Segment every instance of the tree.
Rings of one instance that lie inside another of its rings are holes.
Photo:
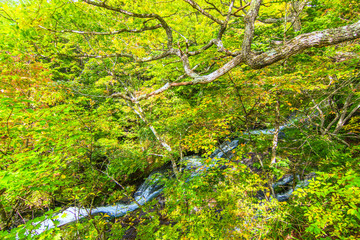
[[[126,93],[116,92],[111,95],[115,97],[120,97],[133,102],[161,93],[172,87],[199,84],[204,84],[214,81],[239,65],[244,64],[254,69],[263,68],[312,47],[320,47],[332,45],[359,38],[360,28],[360,22],[355,19],[344,21],[349,24],[335,28],[321,30],[322,26],[318,26],[320,31],[302,32],[298,34],[301,18],[308,9],[316,8],[316,2],[304,1],[295,1],[291,3],[291,10],[285,2],[274,3],[260,0],[248,2],[240,1],[238,6],[235,1],[223,2],[215,2],[186,0],[179,2],[160,3],[149,0],[136,3],[124,3],[120,1],[101,1],[91,0],[64,2],[59,0],[37,5],[33,2],[30,6],[25,6],[26,10],[33,8],[34,13],[27,13],[29,17],[34,17],[27,27],[21,25],[25,19],[17,19],[6,12],[3,17],[15,22],[26,31],[35,31],[38,35],[46,34],[46,44],[52,44],[57,54],[62,55],[67,54],[67,48],[59,50],[65,46],[77,53],[68,55],[75,58],[109,58],[118,59],[114,67],[121,62],[129,60],[138,64],[149,62],[170,59],[181,62],[182,68],[175,76],[168,77],[168,81],[160,88],[145,94],[130,96]],[[274,47],[264,42],[273,40],[278,36],[261,36],[260,31],[271,28],[276,29],[279,22],[284,23],[286,32],[290,32],[293,26],[297,26],[293,34],[289,34],[279,46]],[[208,69],[203,66],[207,63],[204,59],[210,56],[212,60],[220,63],[220,67],[216,68],[212,67]],[[46,58],[45,50],[34,44],[35,49],[39,50],[38,55]],[[182,78],[190,78],[190,81],[180,82]],[[275,12],[274,16],[269,17],[269,12]],[[34,32],[30,33],[35,39]],[[65,12],[69,13],[65,19]],[[45,29],[48,33],[40,30]],[[217,47],[216,51],[213,46]]]
[[[151,1],[124,4],[120,1],[107,1],[85,0],[72,2],[54,1],[46,4],[34,5],[36,10],[31,23],[31,30],[47,36],[44,44],[53,44],[53,50],[35,44],[38,55],[49,58],[53,53],[73,61],[84,61],[91,58],[98,59],[109,59],[102,62],[109,76],[108,80],[114,79],[119,83],[119,75],[126,76],[135,75],[145,80],[141,91],[132,89],[129,85],[122,85],[108,94],[112,97],[124,99],[144,122],[148,124],[139,104],[139,101],[164,92],[173,87],[211,83],[238,66],[246,65],[254,69],[259,69],[273,64],[312,47],[323,47],[357,39],[360,35],[360,22],[355,19],[350,20],[354,23],[342,26],[318,31],[300,32],[301,17],[305,18],[307,9],[316,8],[316,3],[308,1],[295,1],[290,4],[259,0],[250,2],[242,1],[215,2],[186,0],[182,1],[162,3]],[[160,143],[170,153],[173,149],[162,139],[154,127],[150,124],[150,128]],[[270,42],[280,38],[282,44],[274,46],[266,42]],[[273,30],[272,36],[262,36],[259,32]],[[148,83],[144,75],[150,76],[153,80]],[[161,74],[155,72],[163,65]],[[128,70],[124,72],[124,65],[128,65]],[[139,76],[139,71],[144,71],[143,76]],[[145,85],[154,85],[147,89]],[[62,17],[68,12],[67,18]],[[156,79],[161,80],[152,83]]]
[[[163,48],[153,51],[150,44],[135,40],[135,44],[145,50],[146,54],[137,54],[131,51],[126,51],[97,55],[84,52],[76,56],[87,58],[105,58],[109,57],[128,58],[138,63],[154,61],[175,56],[182,62],[184,74],[194,80],[186,82],[168,82],[162,87],[148,94],[132,97],[119,93],[114,93],[112,97],[120,97],[135,102],[145,98],[162,92],[172,87],[178,86],[209,83],[222,76],[232,69],[241,64],[245,64],[255,69],[262,68],[309,48],[327,46],[360,38],[360,21],[336,28],[301,34],[284,42],[281,46],[267,49],[261,52],[254,49],[253,45],[256,44],[255,33],[257,27],[256,20],[262,18],[261,10],[265,8],[261,0],[253,1],[242,6],[244,1],[240,1],[240,6],[236,7],[233,0],[229,4],[223,3],[217,6],[213,3],[202,3],[203,7],[197,2],[190,0],[183,1],[194,9],[197,17],[201,14],[202,20],[217,27],[211,27],[212,34],[216,33],[216,37],[207,41],[191,35],[187,36],[181,34],[184,30],[177,31],[174,26],[174,20],[168,20],[164,15],[170,11],[162,8],[155,12],[158,3],[150,1],[146,2],[146,8],[141,8],[145,3],[119,8],[115,2],[84,0],[83,3],[69,3],[105,13],[119,14],[123,25],[131,21],[136,22],[135,26],[141,24],[145,27],[139,29],[123,28],[115,31],[115,26],[111,26],[109,31],[104,31],[65,29],[58,30],[51,28],[53,26],[40,27],[56,33],[70,33],[93,36],[110,36],[125,33],[140,33],[150,31],[149,35],[162,29],[161,33],[167,33],[160,40],[167,40],[156,44]],[[196,68],[190,62],[190,57],[201,55],[212,46],[216,46],[218,52],[223,53],[223,57],[228,57],[228,61],[221,67],[205,75],[196,72]],[[226,38],[233,28],[244,28],[239,31],[241,36],[234,40],[241,43],[234,46],[226,46]],[[189,10],[186,5],[176,3],[175,6],[171,4],[164,5],[171,10],[175,7],[179,7],[182,11]],[[177,21],[181,14],[175,12],[173,18]],[[190,24],[196,29],[201,21]],[[276,4],[268,3],[273,8],[280,7]],[[149,27],[147,22],[153,22],[158,23]],[[88,26],[84,27],[92,30],[93,26]],[[191,45],[196,45],[195,49],[191,50]],[[232,51],[229,47],[240,50]],[[301,11],[301,7],[297,7],[297,11]],[[179,36],[184,38],[181,42]],[[175,39],[174,34],[179,35]],[[228,8],[227,12],[222,10]],[[84,3],[91,6],[84,6]],[[293,21],[299,22],[299,19]],[[149,55],[144,57],[141,55]]]
[[[351,13],[359,12],[359,5],[352,0],[336,1],[260,1],[210,1],[206,0],[162,1],[147,0],[126,2],[118,0],[50,1],[35,0],[1,6],[0,51],[8,59],[31,55],[30,67],[39,64],[48,70],[49,79],[42,81],[45,89],[35,93],[42,94],[54,91],[50,86],[61,86],[61,99],[46,105],[44,110],[33,102],[28,106],[23,102],[14,116],[11,112],[11,104],[4,106],[0,116],[5,120],[10,114],[12,140],[21,143],[24,137],[29,139],[31,148],[7,149],[1,160],[15,159],[13,164],[2,168],[1,183],[7,183],[7,190],[0,197],[7,200],[3,206],[16,206],[12,209],[0,207],[1,218],[9,221],[14,216],[8,212],[19,212],[18,223],[26,211],[26,201],[36,199],[40,195],[48,196],[49,202],[73,203],[80,199],[83,206],[104,201],[96,197],[99,193],[107,195],[109,204],[119,200],[117,193],[112,194],[114,179],[122,184],[140,179],[149,171],[172,159],[174,171],[178,171],[175,160],[185,152],[208,154],[230,134],[239,135],[256,127],[265,128],[274,125],[277,130],[293,112],[311,106],[312,98],[316,107],[318,95],[330,90],[327,99],[338,97],[331,93],[336,86],[326,86],[328,77],[338,76],[339,83],[356,72],[360,25],[359,16]],[[359,86],[353,78],[342,90],[341,95],[348,95],[350,100],[343,99],[344,105],[318,111],[320,118],[319,130],[338,136],[337,124],[341,129],[357,111],[357,90],[348,94],[353,86]],[[23,177],[27,181],[19,191],[14,172],[27,166],[31,169],[39,168],[50,181],[50,190],[43,186],[43,180],[31,181],[30,177]],[[269,136],[259,136],[257,141],[246,144],[244,152],[265,153],[270,144]],[[284,159],[292,154],[281,148],[282,144],[277,131],[273,138],[273,162]],[[1,69],[6,76],[23,68],[19,66],[13,67],[1,58]],[[7,87],[2,87],[9,102],[17,98],[9,94]],[[19,81],[17,89],[26,89],[26,81]],[[59,129],[47,135],[41,131],[45,129]],[[24,130],[21,124],[23,119],[30,130]],[[52,141],[57,142],[59,147],[53,150]],[[56,169],[52,177],[44,173]],[[348,128],[358,129],[358,124],[354,123]],[[344,111],[335,116],[331,110]],[[339,49],[346,49],[345,54],[338,54]],[[333,115],[337,120],[328,125]],[[20,70],[19,77],[28,76]],[[36,113],[25,113],[30,108]],[[45,111],[47,119],[40,117]],[[111,178],[101,173],[106,171]]]

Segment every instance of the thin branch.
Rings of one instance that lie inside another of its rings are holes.
[[[12,108],[10,113],[6,121],[7,131],[9,139],[10,137],[9,121],[12,114],[13,114],[14,108]]]
[[[0,149],[0,153],[1,153],[6,156],[7,156],[7,153],[6,153]]]
[[[243,10],[247,7],[250,6],[250,2],[245,5],[238,8],[237,9],[232,15],[238,17],[240,16],[236,15],[238,12]]]
[[[6,16],[5,16],[2,14],[0,14],[0,16],[10,21],[12,21],[16,23],[18,22],[13,18],[9,15],[11,14],[8,14],[5,10],[1,9],[0,11],[5,13]]]
[[[226,19],[221,26],[219,31],[218,34],[217,39],[220,40],[221,40],[222,37],[227,27],[228,23],[230,19],[231,14],[234,6],[234,1],[236,0],[231,0],[231,1],[228,12],[226,18]]]
[[[161,23],[162,29],[163,27],[166,32],[167,36],[167,45],[168,49],[172,49],[173,40],[172,31],[170,27],[167,23],[162,17],[157,14],[153,13],[148,14],[146,13],[142,14],[130,12],[123,9],[111,6],[106,4],[106,1],[102,2],[97,2],[93,0],[83,0],[83,2],[87,3],[87,4],[103,8],[112,11],[121,13],[127,16],[133,17],[136,18],[145,18],[156,19]]]
[[[122,194],[126,196],[129,200],[130,199],[135,202],[136,205],[143,210],[144,210],[141,204],[138,201],[137,202],[135,198],[128,194],[127,195],[127,191],[126,188],[111,176],[107,173],[102,171],[102,170],[95,168],[95,169],[101,173],[105,174],[108,178],[109,178],[115,183],[123,189],[125,191]]]
[[[224,23],[223,21],[216,18],[207,12],[199,6],[199,4],[192,0],[183,0],[189,4],[195,9],[203,15],[220,25],[223,25]]]
[[[102,55],[85,54],[85,53],[81,55],[67,55],[65,56],[76,58],[82,58],[80,59],[87,58],[93,58],[97,59],[112,58],[121,58],[121,57],[125,58],[129,58],[134,60],[134,62],[142,63],[145,62],[149,62],[162,59],[167,57],[171,55],[177,55],[172,51],[167,50],[163,52],[155,55],[142,58],[138,58],[138,57],[128,53],[118,53]]]
[[[269,24],[284,22],[285,21],[285,17],[281,17],[283,18],[259,18],[256,20],[262,23]],[[294,16],[290,14],[290,15],[286,17],[287,21],[289,21],[290,19],[291,22],[294,21],[295,17],[296,16]]]
[[[120,34],[125,32],[130,33],[140,33],[145,31],[154,30],[162,27],[161,23],[150,27],[146,27],[139,29],[123,29],[115,31],[105,32],[86,31],[70,30],[56,30],[47,28],[40,25],[38,26],[41,28],[51,32],[58,33],[72,33],[90,35],[115,35]]]
[[[212,3],[206,0],[205,1],[206,3],[212,6],[212,10],[213,9],[219,13],[223,16],[226,15],[220,11],[215,5],[215,4]]]
[[[236,56],[240,54],[236,52],[230,52],[229,50],[225,49],[221,40],[217,38],[218,39],[212,39],[205,45],[198,50],[192,51],[187,53],[188,56],[194,56],[199,54],[205,51],[214,45],[216,45],[218,49],[216,50],[219,52],[223,52],[227,54],[225,55],[232,56]]]

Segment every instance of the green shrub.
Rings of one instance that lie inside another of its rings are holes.
[[[294,197],[295,204],[291,207],[295,218],[301,218],[302,225],[305,227],[304,237],[310,239],[319,238],[332,239],[336,238],[343,239],[358,239],[360,236],[360,175],[352,170],[348,170],[345,174],[337,173],[322,173],[317,176],[316,180],[312,180],[306,189],[299,189],[294,192]]]
[[[206,173],[199,176],[192,177],[191,181],[187,181],[188,175],[178,181],[174,180],[165,190],[166,205],[164,209],[159,212],[163,219],[166,218],[166,223],[161,225],[158,218],[154,217],[149,222],[137,227],[139,239],[250,239],[254,237],[260,238],[270,231],[270,222],[277,221],[282,218],[282,213],[280,204],[276,201],[259,200],[257,197],[261,189],[268,197],[269,195],[264,187],[264,182],[257,174],[251,173],[249,169],[245,166],[240,164],[233,164],[223,171],[217,168],[207,170]]]

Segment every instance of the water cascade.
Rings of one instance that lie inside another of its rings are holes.
[[[75,207],[70,207],[50,218],[40,222],[33,223],[34,226],[38,228],[27,234],[38,235],[47,230],[55,227],[55,226],[59,227],[77,221],[90,215],[105,214],[111,217],[120,217],[139,208],[141,206],[158,196],[162,191],[164,187],[162,180],[166,179],[163,171],[159,171],[157,170],[150,174],[148,178],[139,187],[135,193],[134,193],[132,202],[127,204],[123,203],[119,203],[115,205],[103,206],[91,209]],[[218,159],[223,158],[231,159],[232,155],[232,150],[238,146],[240,140],[235,140],[231,141],[226,141],[219,146],[210,156],[212,160],[206,165],[202,162],[200,157],[185,157],[183,160],[186,164],[183,171],[193,171],[188,181],[191,181],[192,176],[194,176],[206,171],[208,168],[217,167],[217,163]],[[252,134],[257,135],[261,134],[268,135],[273,134],[274,129],[266,129],[264,130],[254,130],[244,135]],[[286,201],[294,191],[291,189],[286,192],[281,194],[277,194],[276,198],[280,201]],[[290,178],[283,179],[275,183],[273,187],[289,184],[294,179]],[[307,182],[300,182],[296,187],[302,187],[307,185]],[[292,124],[287,124],[280,127],[281,131],[282,130]]]

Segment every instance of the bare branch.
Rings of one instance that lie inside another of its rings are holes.
[[[247,62],[252,68],[257,69],[270,65],[278,61],[300,52],[306,49],[313,47],[320,47],[332,45],[360,38],[360,21],[356,22],[356,23],[337,28],[320,31],[313,32],[300,35],[288,41],[284,45],[250,58]]]
[[[120,34],[125,32],[132,33],[140,33],[145,31],[154,30],[162,27],[162,25],[161,24],[157,24],[157,25],[149,27],[144,26],[146,27],[139,29],[123,29],[115,31],[105,32],[86,31],[70,30],[60,30],[60,31],[52,29],[47,28],[40,25],[38,26],[41,28],[47,30],[51,32],[60,33],[74,33],[78,34],[95,35],[113,35]]]
[[[159,92],[163,92],[171,87],[178,86],[210,83],[211,82],[222,76],[241,63],[245,62],[252,68],[256,69],[265,67],[278,61],[312,47],[319,47],[333,45],[339,43],[360,38],[360,21],[356,22],[356,23],[342,27],[309,33],[300,35],[289,41],[282,46],[268,51],[259,55],[250,54],[246,55],[239,54],[224,65],[210,74],[201,76],[192,71],[186,55],[185,57],[178,52],[176,53],[183,61],[186,74],[194,79],[193,81],[178,83],[168,83],[158,90]]]
[[[263,23],[268,24],[278,23],[283,22],[285,21],[285,17],[281,17],[283,18],[258,18],[257,20]],[[292,22],[295,18],[293,15],[290,15],[286,17],[287,20]]]
[[[213,21],[219,24],[219,25],[223,25],[224,24],[223,21],[216,18],[207,12],[198,5],[195,1],[191,0],[183,0],[189,4],[195,9],[203,15],[207,17]]]
[[[103,8],[112,11],[121,13],[127,16],[133,17],[136,18],[144,18],[157,19],[161,24],[162,28],[166,31],[168,43],[167,44],[168,49],[172,49],[173,40],[172,31],[170,27],[167,23],[162,17],[157,14],[153,13],[148,14],[148,13],[141,14],[139,13],[135,13],[119,8],[111,6],[106,4],[106,1],[102,2],[97,2],[93,0],[83,0],[83,2],[87,3],[87,4]]]
[[[17,22],[14,18],[10,16],[11,15],[4,10],[5,9],[0,9],[0,12],[2,12],[6,15],[0,14],[0,16],[10,21],[17,23]]]
[[[146,95],[147,97],[161,93],[172,87],[179,86],[210,83],[230,71],[241,63],[245,63],[253,69],[257,69],[265,67],[311,47],[319,47],[331,45],[360,38],[360,21],[353,24],[342,27],[309,33],[300,35],[286,42],[281,46],[272,49],[261,54],[257,54],[251,51],[251,47],[254,34],[254,25],[255,21],[258,16],[259,9],[262,2],[261,0],[254,0],[252,1],[245,17],[245,31],[241,51],[233,53],[229,52],[223,45],[221,39],[213,39],[198,50],[189,52],[187,51],[183,52],[180,48],[175,50],[172,46],[172,30],[167,24],[162,17],[154,13],[146,14],[133,13],[125,10],[108,5],[104,2],[98,2],[94,0],[83,0],[85,3],[110,10],[118,12],[125,15],[137,18],[157,19],[168,34],[168,48],[157,54],[143,58],[139,58],[133,54],[123,53],[117,53],[106,55],[89,55],[85,54],[76,56],[82,58],[97,58],[120,57],[130,58],[135,62],[147,62],[157,60],[176,55],[182,62],[186,75],[193,79],[193,81],[168,83],[151,94]],[[214,45],[218,46],[218,51],[226,53],[226,56],[234,57],[224,65],[208,75],[202,75],[195,72],[190,64],[189,57],[202,53]],[[198,11],[222,26],[226,26],[226,22],[215,18],[203,9],[193,0],[184,0]],[[227,18],[228,21],[232,12],[234,7],[233,0],[229,6]],[[114,96],[123,98],[130,101],[129,96],[116,93]]]
[[[128,53],[118,53],[102,55],[97,55],[89,54],[91,55],[86,54],[80,55],[71,55],[68,57],[79,58],[93,58],[97,59],[112,58],[120,57],[129,58],[134,60],[134,62],[142,63],[143,62],[149,62],[160,59],[165,58],[171,55],[176,55],[173,50],[170,51],[168,50],[165,51],[156,55],[150,56],[143,58],[138,58],[138,57]]]
[[[222,40],[221,39],[227,27],[228,23],[230,19],[231,14],[234,6],[234,1],[236,0],[232,0],[230,4],[229,9],[227,14],[226,19],[221,26],[217,36],[218,40]]]
[[[205,1],[206,3],[212,6],[212,10],[213,9],[219,13],[224,16],[225,14],[220,11],[215,5],[215,4],[212,3],[206,0]]]
[[[130,101],[134,103],[134,102],[138,102],[144,99],[146,99],[152,96],[154,96],[160,94],[173,87],[184,86],[188,85],[192,85],[197,84],[191,81],[187,82],[177,82],[180,81],[182,79],[187,77],[187,75],[185,73],[177,78],[175,82],[168,82],[160,88],[150,93],[141,95],[137,97],[132,96],[130,99],[127,99],[127,96],[123,94],[119,93],[114,93],[116,94],[111,95],[111,97],[118,98],[122,98]],[[212,64],[208,66],[204,71],[205,72],[209,71],[214,64]],[[198,66],[197,64],[195,67],[190,70],[194,71]]]
[[[360,104],[359,104],[352,109],[352,110],[344,120],[344,124],[345,123],[358,111],[359,108],[360,110]]]
[[[201,49],[194,51],[188,52],[188,55],[192,56],[197,55],[208,49],[212,46],[213,46],[216,40],[217,39],[213,39],[208,42],[210,43],[208,43],[201,48]]]
[[[238,8],[237,9],[232,15],[238,17],[240,16],[236,15],[239,11],[243,11],[246,7],[250,6],[250,2],[245,5]]]
[[[244,38],[243,40],[241,54],[244,56],[250,55],[249,54],[251,50],[251,45],[254,35],[254,24],[258,14],[262,0],[253,0],[250,5],[250,8],[247,14],[244,18],[245,23]]]
[[[231,52],[225,48],[221,40],[219,39],[211,39],[208,43],[198,50],[189,52],[187,52],[188,57],[189,56],[194,56],[199,54],[205,51],[214,45],[218,46],[217,47],[217,51],[220,52],[226,53],[226,55],[231,56],[235,56],[239,55],[239,52]]]

